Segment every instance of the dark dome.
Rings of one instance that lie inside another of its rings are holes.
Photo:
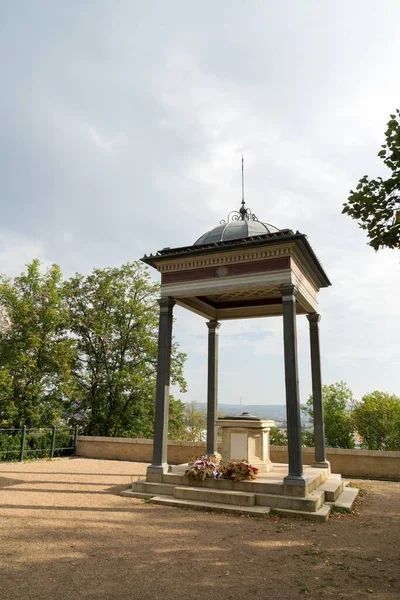
[[[224,241],[228,241],[272,233],[279,232],[279,229],[272,225],[255,220],[244,218],[245,219],[234,220],[218,225],[218,226],[202,235],[194,244],[196,246],[211,244]]]

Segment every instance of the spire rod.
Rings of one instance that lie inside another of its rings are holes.
[[[251,212],[250,208],[246,208],[245,204],[244,183],[244,161],[243,150],[242,152],[241,175],[242,194],[241,207],[237,210],[231,211],[228,215],[227,220],[221,220],[219,224],[227,224],[232,221],[258,221],[258,220],[255,214]]]
[[[244,204],[244,162],[243,151],[242,154],[242,204]]]
[[[246,213],[244,195],[244,163],[243,150],[242,152],[242,199],[240,211],[242,221],[243,220],[245,220]]]

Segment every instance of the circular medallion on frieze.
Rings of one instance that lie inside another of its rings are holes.
[[[226,266],[218,266],[216,270],[216,275],[219,277],[223,277],[227,275],[228,274],[228,270]]]

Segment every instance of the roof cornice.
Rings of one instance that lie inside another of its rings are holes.
[[[162,263],[177,259],[210,254],[220,251],[233,250],[244,250],[261,246],[276,245],[286,244],[290,242],[295,242],[301,253],[312,267],[321,283],[321,287],[329,287],[331,283],[324,270],[319,260],[308,241],[307,236],[297,231],[295,234],[291,229],[279,230],[281,231],[235,240],[225,241],[204,245],[173,248],[165,248],[159,251],[154,255],[144,256],[141,260],[145,263],[155,268]]]

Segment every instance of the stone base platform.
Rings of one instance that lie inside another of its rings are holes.
[[[195,481],[183,475],[188,465],[171,466],[171,471],[160,476],[158,481],[154,481],[152,475],[145,480],[139,480],[133,483],[131,488],[121,492],[122,496],[148,499],[153,503],[189,508],[246,514],[257,516],[267,515],[272,510],[280,515],[300,517],[311,520],[326,521],[335,505],[339,510],[350,510],[358,493],[357,489],[346,486],[340,475],[330,473],[329,469],[320,469],[312,467],[304,467],[304,474],[307,483],[303,488],[287,486],[283,482],[288,472],[288,465],[274,464],[272,470],[266,473],[259,474],[256,480],[237,482],[226,480],[208,479],[204,481]]]

